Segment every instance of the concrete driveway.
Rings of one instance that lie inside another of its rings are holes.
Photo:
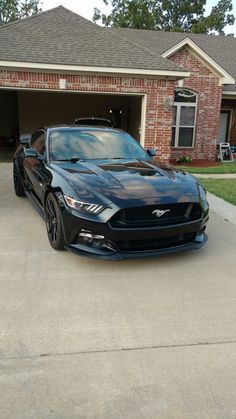
[[[236,228],[212,212],[208,228],[209,240],[206,246],[200,251],[137,261],[109,262],[86,259],[67,252],[55,252],[49,246],[44,223],[26,199],[15,197],[11,179],[11,165],[0,163],[0,258],[0,419],[45,419],[49,418],[62,419],[236,419]]]

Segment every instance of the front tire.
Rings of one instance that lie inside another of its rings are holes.
[[[50,192],[47,196],[46,198],[45,207],[46,225],[49,242],[53,249],[58,250],[62,250],[65,248],[65,244],[61,218],[60,211],[58,204],[53,194]]]
[[[16,195],[20,197],[25,196],[25,193],[23,184],[19,168],[18,167],[16,161],[14,161],[13,164],[13,176],[14,188]]]

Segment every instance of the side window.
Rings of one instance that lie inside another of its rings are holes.
[[[39,131],[34,134],[33,135],[31,141],[31,147],[35,149],[36,149],[39,154],[44,156],[45,154],[45,134],[43,131]]]

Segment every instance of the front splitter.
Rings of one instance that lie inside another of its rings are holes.
[[[195,241],[183,245],[175,246],[164,249],[153,250],[143,251],[127,251],[129,252],[110,251],[93,248],[88,246],[77,244],[71,245],[66,247],[66,249],[76,254],[87,257],[105,260],[115,260],[119,261],[121,260],[136,259],[140,259],[150,257],[159,257],[165,255],[181,252],[187,251],[191,251],[200,249],[208,240],[208,236],[203,232],[202,237],[203,237],[201,242]]]

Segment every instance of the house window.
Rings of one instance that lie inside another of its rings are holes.
[[[196,113],[197,103],[197,95],[196,93],[186,89],[178,89],[175,91],[174,110],[174,117],[172,129],[172,136],[171,147],[193,147],[194,134],[195,128]]]

